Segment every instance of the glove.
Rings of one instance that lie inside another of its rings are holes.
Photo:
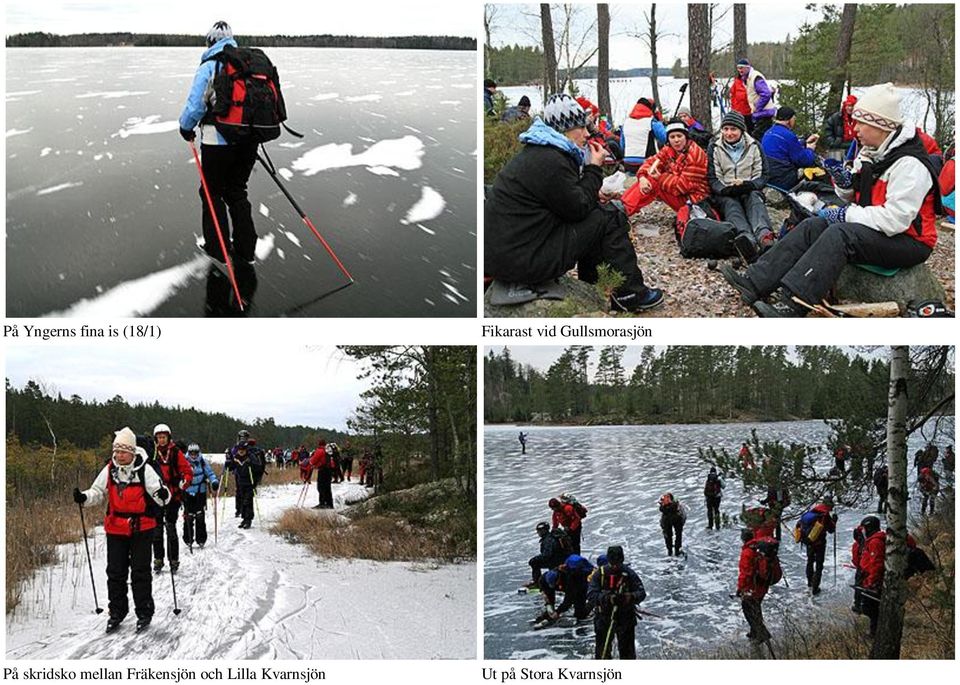
[[[838,516],[836,513],[834,513],[830,515],[832,520],[835,524],[838,520]]]
[[[157,491],[156,496],[161,500],[159,501],[165,502],[169,499],[170,495],[169,491],[165,488],[161,488],[161,489]]]
[[[819,210],[817,213],[818,216],[826,220],[828,224],[841,223],[845,221],[846,207],[830,206]]]
[[[211,483],[211,489],[214,493],[218,492],[219,488],[219,483],[217,482],[213,482],[215,483]]]
[[[77,488],[74,488],[73,493],[73,499],[75,503],[82,504],[87,500],[87,496]]]
[[[190,129],[179,128],[179,132],[181,136],[185,141],[190,142],[194,141],[196,137],[194,130]]]
[[[851,173],[845,167],[841,161],[832,159],[824,159],[823,164],[826,171],[830,176],[837,188],[848,189],[852,188],[853,182]]]

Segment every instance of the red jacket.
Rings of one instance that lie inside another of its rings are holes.
[[[147,507],[147,497],[146,490],[142,483],[130,484],[122,488],[117,487],[112,476],[108,474],[107,481],[107,494],[108,506],[107,513],[104,519],[104,529],[107,534],[130,537],[134,532],[142,532],[156,528],[156,519],[146,515]],[[136,520],[136,531],[132,524]]]
[[[767,592],[768,587],[758,576],[758,569],[761,553],[750,547],[752,541],[744,544],[741,550],[737,588],[738,594],[758,600],[762,600]]]
[[[931,155],[938,154],[942,154],[942,151],[935,139],[917,126],[916,131],[922,142],[927,153]]]
[[[875,533],[866,539],[862,552],[860,552],[857,567],[863,574],[860,587],[870,590],[879,591],[882,587],[884,573],[886,533],[882,530]]]
[[[708,160],[705,151],[692,141],[688,141],[687,147],[679,153],[669,145],[664,146],[653,156],[648,158],[637,172],[638,176],[647,176],[655,161],[659,160],[658,169],[660,176],[656,180],[663,190],[677,196],[683,196],[695,203],[704,199],[711,193],[707,177]],[[633,185],[624,195],[624,204],[628,214],[632,213],[627,198],[632,190],[638,187]]]
[[[746,117],[750,117],[751,111],[745,84],[739,77],[735,77],[732,82],[730,88],[730,108]]]
[[[329,467],[328,458],[326,451],[326,447],[325,443],[321,443],[314,451],[311,456],[309,462],[310,469],[315,469]]]
[[[561,526],[571,531],[580,529],[581,525],[581,518],[572,504],[566,503],[561,505],[561,509],[553,511],[552,520],[552,527],[555,528]]]
[[[193,475],[193,470],[186,457],[172,440],[167,444],[166,449],[156,446],[156,456],[155,463],[159,469],[162,483],[170,490],[171,501],[182,499],[181,487],[184,482],[188,483],[192,481]]]

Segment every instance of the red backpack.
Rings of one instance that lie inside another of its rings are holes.
[[[214,99],[208,115],[209,123],[213,123],[221,135],[230,143],[250,142],[259,143],[275,139],[281,134],[280,127],[287,117],[277,69],[263,51],[257,48],[242,48],[226,45],[221,52],[210,58],[218,63],[213,83]]]
[[[749,547],[758,553],[755,577],[757,582],[768,587],[778,583],[783,577],[782,567],[778,557],[779,543],[774,537],[762,537],[753,540],[749,543]]]

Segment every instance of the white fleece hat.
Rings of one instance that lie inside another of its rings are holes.
[[[901,102],[901,97],[891,82],[871,86],[859,99],[854,106],[851,116],[855,120],[886,131],[895,131],[903,122],[900,108]]]
[[[120,450],[136,454],[136,436],[132,430],[128,427],[124,427],[123,429],[115,432],[115,437],[113,441],[113,450]]]

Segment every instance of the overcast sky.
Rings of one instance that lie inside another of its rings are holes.
[[[391,35],[443,35],[476,36],[481,22],[480,9],[458,9],[458,4],[384,2],[314,3],[280,0],[267,3],[244,0],[197,2],[185,0],[165,0],[160,2],[97,0],[6,0],[6,34],[34,31],[57,33],[112,32],[119,31],[194,34],[204,35],[215,21],[226,20],[237,34],[271,35],[342,34],[378,36]]]
[[[611,5],[610,67],[614,69],[624,69],[650,66],[649,51],[643,43],[631,35],[647,31],[644,12],[649,12],[650,4]],[[804,21],[819,19],[820,12],[807,12],[804,2],[787,0],[782,2],[759,2],[747,3],[747,26],[748,42],[773,41],[783,40],[788,34],[795,37]],[[499,5],[491,42],[496,46],[517,44],[524,45],[539,45],[539,10],[537,5]],[[686,3],[657,3],[657,24],[663,34],[674,34],[658,40],[658,62],[660,67],[669,71],[677,57],[687,64],[687,14]],[[731,42],[733,20],[732,9],[715,24],[714,47]],[[596,17],[595,5],[580,5],[579,30],[573,34],[578,37],[584,35],[584,30]],[[553,12],[554,30],[558,31],[562,18],[562,11],[555,8]],[[733,4],[720,4],[714,12],[717,16]],[[596,45],[596,27],[591,30],[591,47]],[[596,65],[595,58],[590,64]]]
[[[77,393],[84,399],[107,400],[118,394],[131,403],[159,401],[163,405],[189,407],[223,413],[244,420],[272,417],[280,424],[346,429],[346,420],[360,403],[360,393],[369,387],[369,381],[355,378],[362,366],[332,347],[311,347],[277,344],[262,337],[238,348],[223,339],[200,338],[174,343],[165,341],[126,346],[78,342],[19,345],[7,345],[6,377],[19,389],[30,379],[40,382],[51,395],[60,392],[65,398]]]

